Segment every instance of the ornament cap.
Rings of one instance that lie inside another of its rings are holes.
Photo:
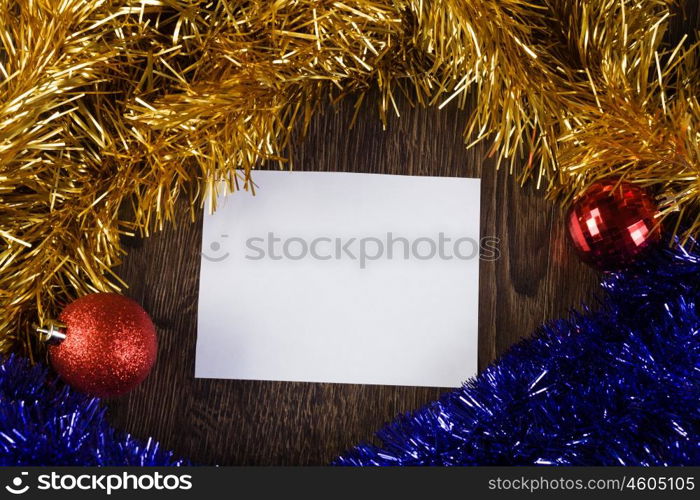
[[[66,325],[55,321],[48,323],[47,328],[42,328],[40,327],[36,328],[36,332],[39,334],[41,341],[48,343],[53,345],[58,344],[63,341],[66,337]]]

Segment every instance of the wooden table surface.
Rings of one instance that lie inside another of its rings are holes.
[[[126,242],[129,252],[118,272],[131,286],[126,293],[140,302],[152,316],[159,334],[158,362],[149,378],[128,396],[109,402],[112,424],[139,437],[153,436],[166,447],[201,464],[277,465],[325,464],[356,442],[372,439],[373,431],[400,413],[415,409],[440,395],[441,389],[407,387],[194,379],[197,304],[201,235],[201,217],[194,225],[185,217],[147,239],[133,238]],[[307,139],[294,144],[292,155],[297,170],[368,172],[391,174],[482,177],[481,233],[500,238],[501,259],[480,264],[479,365],[482,369],[519,339],[527,336],[544,321],[561,317],[596,293],[597,274],[580,263],[566,241],[563,217],[558,207],[547,201],[531,185],[522,189],[506,170],[496,171],[492,160],[485,157],[485,144],[466,151],[462,137],[467,112],[449,106],[445,109],[412,109],[404,100],[399,102],[401,118],[392,117],[385,132],[377,117],[375,96],[363,104],[354,130],[347,131],[354,111],[352,97],[314,119]],[[700,26],[699,2],[683,2],[684,14],[671,20],[672,39],[678,40],[683,33],[689,33],[691,42],[698,39],[689,27]]]
[[[199,463],[229,465],[271,465],[324,464],[360,440],[371,440],[374,431],[400,413],[415,409],[438,397],[445,389],[385,386],[194,379],[197,305],[201,238],[201,218],[192,225],[184,214],[178,222],[146,239],[133,238],[126,242],[129,253],[117,273],[131,285],[125,293],[140,302],[153,318],[159,337],[158,361],[150,377],[131,394],[109,403],[112,423],[140,437],[152,436],[165,446]],[[515,342],[528,335],[544,321],[566,315],[570,309],[591,298],[597,283],[597,274],[580,263],[567,243],[561,210],[530,185],[523,189],[505,169],[496,172],[493,161],[485,156],[486,144],[466,151],[462,137],[467,113],[452,107],[444,109],[412,109],[407,102],[400,102],[401,118],[392,117],[385,132],[378,118],[375,96],[364,103],[355,129],[347,131],[354,110],[351,98],[315,118],[306,139],[294,145],[293,157],[296,170],[362,172],[415,175],[482,177],[481,235],[500,237],[500,260],[480,263],[479,365],[482,369]]]

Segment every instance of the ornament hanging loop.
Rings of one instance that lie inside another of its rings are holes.
[[[58,322],[52,322],[48,324],[48,328],[36,328],[36,332],[39,334],[41,341],[54,345],[61,343],[66,337],[66,325],[62,324]]]

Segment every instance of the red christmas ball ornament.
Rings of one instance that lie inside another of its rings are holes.
[[[569,234],[578,254],[583,261],[601,270],[610,271],[619,270],[634,262],[661,238],[660,224],[655,218],[658,213],[658,207],[649,193],[645,190],[629,183],[612,179],[594,183],[583,195],[576,199],[568,215],[567,221]]]
[[[155,328],[147,313],[132,299],[113,293],[96,293],[79,298],[64,309],[59,318],[60,326],[52,325],[49,330],[40,330],[46,340],[59,341],[56,345],[49,346],[50,362],[58,374],[70,385],[80,391],[97,397],[112,397],[121,395],[131,390],[146,378],[156,360],[157,344]]]

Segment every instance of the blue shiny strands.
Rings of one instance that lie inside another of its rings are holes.
[[[335,460],[337,465],[661,465],[700,465],[700,312],[697,307],[700,294],[700,255],[697,251],[662,250],[634,268],[603,277],[604,298],[598,312],[573,313],[569,319],[552,322],[542,327],[532,338],[522,341],[478,376],[419,411],[402,416],[377,433],[381,446],[362,444]]]
[[[183,465],[187,463],[174,457],[172,453],[161,449],[158,443],[150,439],[144,441],[136,440],[127,434],[116,431],[106,421],[104,408],[98,400],[76,392],[47,375],[46,369],[38,365],[33,367],[24,359],[12,356],[1,361],[0,368],[0,466],[17,465],[156,466]]]

